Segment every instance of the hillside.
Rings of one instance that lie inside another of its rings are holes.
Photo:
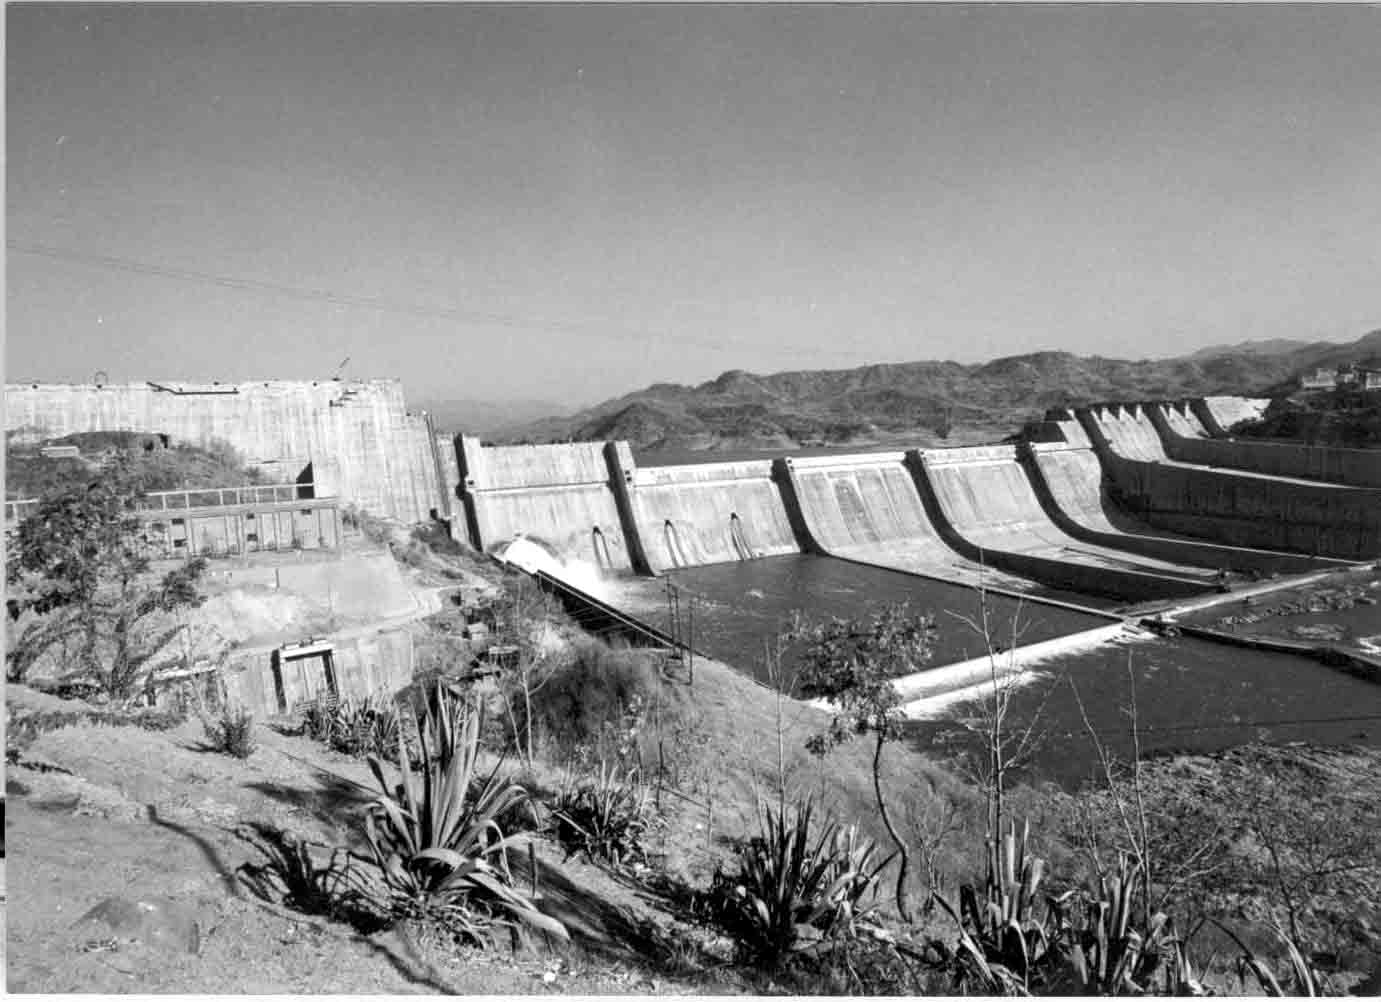
[[[908,445],[958,444],[1003,438],[1053,406],[1075,406],[1101,400],[1136,400],[1219,394],[1266,394],[1283,391],[1302,373],[1321,366],[1381,360],[1380,329],[1349,344],[1277,340],[1203,349],[1183,357],[1134,361],[1050,351],[1008,357],[973,366],[938,360],[867,366],[854,369],[782,372],[763,376],[734,369],[698,386],[659,383],[562,418],[543,418],[496,436],[507,442],[626,438],[637,448],[651,451],[714,450],[884,444],[905,441]]]

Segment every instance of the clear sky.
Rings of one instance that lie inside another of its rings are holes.
[[[1381,8],[1357,6],[471,6],[9,5],[6,9],[7,379],[82,380],[103,369],[112,381],[329,377],[348,355],[350,377],[401,377],[411,398],[537,398],[570,404],[591,402],[656,381],[697,382],[734,367],[760,372],[936,358],[972,361],[1044,348],[1143,358],[1258,337],[1353,339],[1381,323]]]

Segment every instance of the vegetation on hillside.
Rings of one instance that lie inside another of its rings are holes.
[[[1274,400],[1259,420],[1241,422],[1231,429],[1232,434],[1247,438],[1282,440],[1309,444],[1355,448],[1381,448],[1381,392],[1360,393],[1343,388],[1332,392],[1302,394]]]
[[[1263,992],[1333,990],[1376,954],[1381,879],[1376,754],[1248,747],[1213,760],[1115,761],[1090,733],[1099,781],[1074,794],[1021,784],[1021,767],[1040,734],[1011,726],[1007,702],[1021,679],[1001,663],[986,618],[972,624],[989,639],[993,678],[971,714],[981,746],[961,763],[939,764],[908,746],[893,680],[924,660],[934,626],[926,616],[894,609],[864,621],[797,624],[788,635],[805,648],[803,685],[834,702],[832,711],[799,702],[710,663],[689,677],[667,652],[623,650],[588,636],[514,577],[490,568],[495,598],[471,612],[491,636],[491,657],[440,666],[438,677],[392,698],[315,709],[301,725],[340,758],[306,758],[314,783],[337,794],[317,800],[289,787],[232,776],[227,787],[264,791],[291,805],[277,821],[250,814],[256,857],[234,879],[260,903],[306,922],[338,923],[360,937],[390,930],[462,967],[523,944],[543,958],[598,957],[592,929],[602,920],[634,950],[643,971],[707,990],[873,994],[1200,994],[1256,982]],[[90,561],[108,548],[123,552],[130,497],[115,478],[42,511],[63,532],[20,532],[19,554],[34,598],[58,610],[91,602],[114,572]],[[72,772],[118,743],[113,729],[89,732],[56,773],[26,751],[44,740],[39,728],[70,726],[65,700],[62,714],[24,718],[10,729],[27,743],[12,756],[26,783],[86,782]],[[252,770],[267,757],[303,762],[304,745],[278,756],[285,736],[226,706],[205,735],[239,769]],[[163,738],[158,753],[139,743],[137,759],[158,769],[127,784],[133,797],[160,783],[180,750]],[[334,824],[334,843],[311,846],[280,824],[307,809]],[[111,692],[120,648],[107,642],[85,653],[82,667]],[[608,917],[600,895],[633,892],[656,918]],[[398,555],[428,568],[447,559],[423,537],[406,539]],[[196,801],[205,800],[214,763],[196,762]],[[341,779],[353,759],[369,763],[365,775]],[[1129,731],[1136,737],[1135,693],[1128,691]],[[972,783],[957,780],[955,764],[971,769]],[[126,552],[116,569],[138,565]]]
[[[228,487],[258,482],[259,472],[246,467],[243,457],[230,445],[218,442],[206,447],[183,443],[168,444],[165,436],[134,431],[109,431],[72,434],[35,443],[22,443],[10,435],[6,448],[6,498],[11,499],[37,498],[83,487],[99,477],[107,464],[118,457],[124,465],[124,476],[146,492],[192,488]],[[47,457],[42,454],[43,448],[71,446],[78,448],[80,455]]]
[[[168,614],[202,603],[198,583],[206,568],[205,559],[190,560],[159,576],[150,575],[149,543],[135,509],[142,492],[140,471],[119,457],[91,485],[50,494],[7,537],[7,681],[22,681],[42,659],[52,662],[51,683],[61,685],[82,685],[120,701],[138,693],[181,628]]]
[[[918,437],[921,444],[976,437],[1001,438],[1053,407],[1073,406],[1106,400],[1158,399],[1219,394],[1261,394],[1288,384],[1314,367],[1364,360],[1381,353],[1380,330],[1349,344],[1288,342],[1205,350],[1179,358],[1131,361],[1045,351],[970,365],[933,361],[760,375],[734,370],[695,387],[660,383],[600,404],[566,418],[543,420],[506,433],[501,441],[545,441],[623,439],[646,450],[785,448],[868,443]]]

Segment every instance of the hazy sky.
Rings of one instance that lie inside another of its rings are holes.
[[[411,399],[529,397],[586,403],[655,381],[698,382],[729,368],[769,371],[936,358],[972,361],[1048,347],[1124,357],[1175,354],[1208,344],[1271,337],[1352,339],[1381,323],[1381,9],[1358,6],[364,6],[7,5],[7,379],[86,380],[99,368],[113,381],[327,377],[349,355],[348,376],[403,378]]]

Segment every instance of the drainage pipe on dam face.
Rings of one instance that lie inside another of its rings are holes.
[[[739,517],[736,512],[730,514],[730,533],[731,541],[740,560],[747,560],[756,559],[757,555],[748,543]]]

